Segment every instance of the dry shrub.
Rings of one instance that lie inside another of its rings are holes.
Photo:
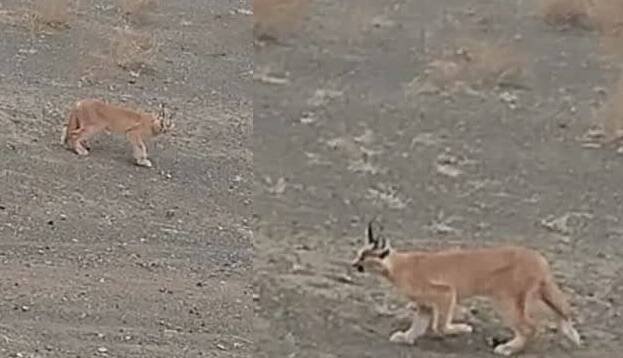
[[[113,74],[113,70],[116,66],[111,56],[93,51],[94,52],[84,52],[79,58],[76,64],[76,74],[79,79],[84,82],[95,82],[110,78]]]
[[[31,12],[20,11],[12,10],[0,10],[0,23],[12,26],[18,26],[25,25],[26,21],[30,16]]]
[[[526,57],[520,53],[511,45],[499,45],[471,39],[460,39],[452,49],[440,58],[429,63],[427,73],[429,81],[436,86],[443,87],[453,86],[458,83],[468,83],[474,85],[487,87],[500,85],[519,86],[522,78],[525,74],[528,62]]]
[[[126,17],[131,20],[142,22],[144,22],[148,20],[150,14],[158,8],[160,4],[159,0],[118,0],[118,5],[124,17]]]
[[[623,57],[623,0],[594,0],[590,8],[590,15],[595,28],[599,30],[601,34],[600,43],[600,48],[605,55],[609,56],[613,56],[616,62],[620,62]]]
[[[279,32],[290,29],[300,21],[310,0],[253,0],[252,2],[254,21],[255,19],[254,29],[257,36],[272,32]]]
[[[70,13],[70,0],[34,0],[29,7],[20,7],[13,9],[0,11],[0,23],[21,27],[28,29],[34,33],[40,33],[52,29],[64,29],[69,27]]]
[[[614,35],[605,35],[601,36],[600,41],[600,49],[605,56],[611,58],[611,60],[618,64],[621,64],[623,57],[623,35]]]
[[[589,14],[589,3],[585,0],[541,0],[539,4],[539,12],[546,23],[555,26],[570,26],[584,28],[590,27]]]
[[[623,34],[623,0],[594,0],[589,3],[588,9],[588,13],[591,19],[592,25],[605,36],[619,36]]]
[[[467,59],[469,75],[473,76],[472,81],[479,81],[486,85],[496,85],[514,82],[519,80],[523,76],[528,63],[526,56],[518,51],[513,45],[507,45],[495,44],[473,40],[463,40],[459,51]]]
[[[44,27],[59,28],[67,28],[69,21],[69,6],[70,8],[69,0],[35,0],[32,5],[31,24],[30,23],[33,32],[40,32]]]
[[[117,29],[115,34],[111,42],[111,56],[115,64],[123,69],[131,71],[139,71],[149,65],[157,48],[155,39],[152,35],[127,29]]]
[[[623,29],[623,1],[619,0],[540,0],[539,7],[540,14],[548,24],[558,26],[572,26],[587,29],[594,29],[600,31],[602,34],[610,36],[616,33],[621,33]]]

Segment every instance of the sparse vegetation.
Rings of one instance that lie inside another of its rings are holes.
[[[456,44],[428,64],[427,71],[427,81],[437,87],[450,88],[460,83],[467,83],[473,86],[480,86],[489,87],[501,85],[518,86],[521,78],[525,73],[528,62],[526,58],[511,45],[500,45],[472,39],[461,39],[456,41]]]
[[[545,22],[554,26],[570,26],[584,28],[588,28],[591,26],[589,18],[589,8],[586,0],[541,0],[539,10]]]
[[[300,20],[309,1],[310,0],[253,0],[252,4],[255,23],[254,26],[255,35],[259,37],[267,33],[274,32],[279,32],[290,28]]]
[[[611,36],[616,33],[620,33],[623,29],[623,1],[617,0],[541,0],[539,4],[539,11],[545,22],[551,25],[557,26],[576,27],[598,30],[604,35]]]
[[[129,20],[137,22],[145,22],[148,18],[150,14],[158,8],[160,4],[158,0],[118,0],[118,5],[121,12],[124,17]]]
[[[39,32],[45,27],[55,28],[57,29],[69,27],[69,9],[70,7],[69,0],[35,0],[33,3],[33,7],[31,17],[31,27],[34,32]]]
[[[29,7],[22,7],[0,11],[0,22],[14,26],[25,27],[33,33],[39,33],[53,29],[64,29],[69,27],[70,17],[70,0],[34,0]]]
[[[617,0],[593,0],[588,7],[588,14],[590,17],[594,27],[598,30],[605,36],[609,36],[622,35],[623,31],[623,1]]]
[[[139,32],[127,29],[117,29],[111,43],[111,56],[114,64],[125,70],[134,71],[138,71],[148,66],[156,50],[156,42],[152,34]]]

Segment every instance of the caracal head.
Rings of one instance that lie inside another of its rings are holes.
[[[372,264],[377,264],[389,255],[391,248],[388,240],[382,235],[374,235],[373,225],[376,219],[372,219],[368,224],[366,231],[366,241],[363,247],[359,249],[356,256],[351,264],[354,267],[360,272],[364,272],[366,267],[368,267]],[[381,225],[377,223],[379,229],[379,233],[383,229]]]
[[[167,133],[173,131],[175,127],[173,120],[174,116],[174,112],[169,110],[164,103],[160,103],[159,107],[159,111],[157,117],[157,124],[159,128],[159,133]]]

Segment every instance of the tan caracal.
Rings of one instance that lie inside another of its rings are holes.
[[[569,304],[554,280],[546,259],[539,253],[530,249],[514,246],[474,249],[451,249],[434,252],[393,250],[385,236],[373,234],[373,220],[367,226],[367,244],[360,250],[352,263],[361,273],[366,268],[385,277],[403,294],[410,300],[409,308],[416,310],[411,326],[408,330],[395,332],[391,337],[390,341],[413,344],[428,328],[438,334],[456,334],[473,332],[469,324],[453,322],[454,309],[460,300],[476,296],[489,298],[497,307],[509,327],[513,330],[514,338],[493,348],[496,354],[507,356],[523,350],[526,343],[536,332],[536,322],[527,310],[529,306],[542,300],[559,318],[559,329],[566,337],[577,345],[581,344],[580,336],[573,326]],[[420,312],[429,312],[423,325],[425,315]]]
[[[61,137],[61,145],[67,145],[79,155],[84,156],[89,154],[87,140],[102,131],[126,134],[133,147],[133,154],[137,165],[151,168],[152,164],[148,157],[144,141],[148,139],[170,131],[174,128],[171,115],[167,116],[165,112],[165,106],[161,103],[158,115],[143,113],[95,99],[83,99],[75,103],[71,109]]]

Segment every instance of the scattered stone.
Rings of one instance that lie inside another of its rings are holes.
[[[313,112],[304,112],[301,117],[300,119],[300,123],[305,124],[312,124],[316,122],[318,120]]]
[[[253,11],[248,9],[243,9],[241,8],[236,10],[237,13],[240,14],[247,16],[251,16],[253,15]]]
[[[454,235],[459,233],[460,231],[457,229],[445,223],[441,222],[435,222],[429,226],[430,230],[436,234],[445,235],[453,234]]]
[[[281,177],[277,180],[277,182],[272,187],[268,188],[268,190],[271,194],[280,195],[284,193],[287,187],[287,183],[285,178]]]
[[[499,99],[506,104],[509,108],[513,110],[517,108],[518,96],[515,94],[507,91],[503,91],[499,96]]]
[[[353,139],[355,143],[369,145],[374,141],[374,133],[371,129],[366,128],[364,132],[361,136],[355,137]]]
[[[219,343],[215,345],[217,346],[216,347],[221,350],[224,351],[228,350],[227,349],[223,344]]]
[[[97,352],[101,354],[105,354],[108,353],[108,349],[105,347],[99,347],[98,349],[97,347]]]
[[[410,148],[414,148],[416,145],[431,146],[438,144],[439,144],[440,141],[434,133],[421,133],[412,139],[410,146]]]
[[[436,167],[437,172],[443,175],[450,177],[455,178],[463,174],[463,171],[451,165],[443,164],[437,164]]]
[[[324,89],[317,89],[312,97],[307,102],[309,106],[316,107],[323,106],[327,104],[332,100],[343,96],[343,92],[334,90]]]
[[[564,235],[568,235],[572,234],[572,230],[569,224],[569,219],[576,217],[591,219],[593,215],[586,213],[579,213],[569,212],[559,217],[554,217],[550,216],[544,219],[540,220],[539,224],[543,227],[551,231]]]
[[[289,84],[289,80],[286,75],[282,77],[278,77],[270,73],[270,68],[260,68],[258,72],[254,71],[253,74],[253,79],[259,82],[272,85],[284,85]]]
[[[386,27],[387,28],[395,26],[395,21],[388,19],[386,15],[381,15],[374,17],[371,22],[371,25],[376,28]]]

